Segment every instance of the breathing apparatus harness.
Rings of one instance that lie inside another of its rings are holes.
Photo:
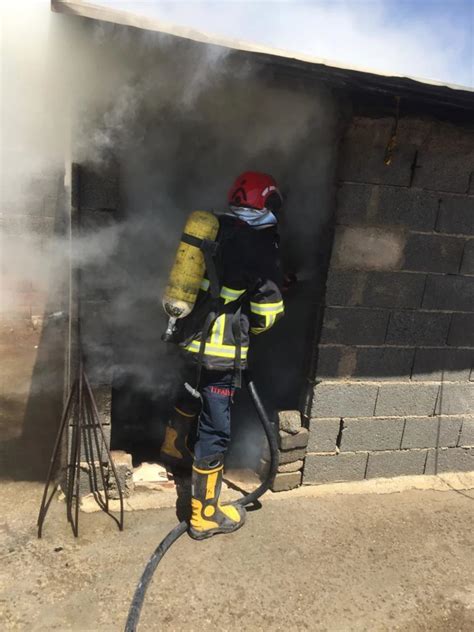
[[[216,261],[220,246],[219,240],[200,239],[184,231],[181,237],[182,242],[200,249],[203,254],[206,267],[206,271],[209,281],[209,291],[211,298],[210,309],[203,326],[197,360],[195,386],[185,383],[186,390],[197,399],[201,399],[199,389],[206,344],[208,336],[220,314],[219,304],[221,291],[221,286]],[[239,304],[232,317],[232,331],[235,343],[234,376],[233,389],[240,389],[242,385],[242,346],[241,319],[242,305],[249,292],[248,288],[233,302]]]

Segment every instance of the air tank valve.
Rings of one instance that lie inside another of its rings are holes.
[[[174,335],[176,331],[176,324],[177,318],[175,317],[170,317],[165,332],[161,335],[161,340],[165,342],[171,342],[173,339]]]

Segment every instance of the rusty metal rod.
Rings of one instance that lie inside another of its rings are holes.
[[[49,467],[41,504],[37,522],[38,532],[38,537],[41,538],[44,519],[49,508],[51,502],[56,492],[56,486],[53,486],[53,490],[48,498],[48,494],[50,486],[53,481],[53,476],[55,472],[58,457],[60,453],[60,447],[63,439],[64,433],[70,414],[74,393],[74,389],[71,389],[64,408],[50,461]]]
[[[121,531],[124,526],[124,507],[123,492],[114,462],[109,449],[93,392],[81,360],[78,376],[74,382],[68,397],[62,416],[50,462],[48,473],[37,522],[38,530],[38,538],[42,536],[43,527],[47,512],[56,491],[56,486],[49,493],[50,487],[54,480],[58,458],[66,429],[71,427],[71,441],[68,440],[65,495],[67,520],[71,525],[74,536],[78,537],[79,523],[81,466],[83,457],[88,471],[89,487],[98,506],[116,522]],[[119,518],[111,513],[107,471],[103,456],[107,456],[108,473],[114,477],[119,497]],[[99,490],[99,475],[103,490]],[[95,456],[97,456],[97,465],[99,472],[97,474]]]
[[[93,429],[95,433],[98,427],[102,440],[102,444],[105,449],[110,467],[113,473],[116,483],[120,504],[120,518],[118,522],[119,528],[122,532],[124,524],[124,512],[123,493],[117,471],[110,452],[100,418],[95,399],[92,392],[91,386],[86,374],[84,374],[84,379],[87,391],[88,391],[97,426],[94,424]]]

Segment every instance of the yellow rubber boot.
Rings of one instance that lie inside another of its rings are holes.
[[[223,456],[218,454],[194,461],[192,473],[192,515],[189,530],[190,537],[199,540],[204,539],[220,533],[229,533],[237,530],[244,524],[246,513],[244,508],[238,505],[230,504],[219,505],[219,498],[222,484],[223,466]]]
[[[174,408],[173,413],[166,427],[164,439],[160,451],[159,460],[165,464],[174,467],[188,469],[191,467],[193,460],[193,454],[189,442],[189,438],[195,431],[198,411],[185,403],[187,402],[179,402]]]

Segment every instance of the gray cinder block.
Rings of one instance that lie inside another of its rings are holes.
[[[117,165],[111,164],[100,169],[91,165],[82,164],[80,167],[80,205],[82,209],[117,209],[119,205],[119,178]]]
[[[385,334],[389,315],[388,311],[382,310],[372,310],[349,308],[326,308],[324,315],[323,329],[321,336],[321,343],[358,344],[380,344],[384,342]]]
[[[349,271],[337,271],[330,268],[328,275],[325,302],[327,306],[352,306],[361,304],[363,293],[365,286],[367,273],[363,272]]]
[[[383,417],[388,416],[429,416],[435,413],[439,390],[439,384],[391,384],[387,383],[380,386],[374,415]]]
[[[403,418],[367,418],[365,419],[350,419],[344,420],[343,427],[341,444],[340,448],[342,452],[351,451],[349,452],[380,450],[392,450],[399,449],[401,444],[404,422]]]
[[[437,348],[421,348],[416,350],[412,376],[412,380],[465,381],[469,381],[471,370],[474,360],[474,351],[467,349]]]
[[[443,345],[447,340],[451,318],[450,314],[413,311],[394,311],[391,315],[387,330],[386,343],[394,345]]]
[[[440,202],[440,209],[436,225],[436,232],[465,235],[474,235],[474,196],[442,196]]]
[[[419,147],[413,181],[414,186],[440,191],[450,191],[463,193],[467,191],[474,161],[474,143],[472,131],[467,128],[444,123],[433,124],[418,144]]]
[[[474,319],[473,314],[453,314],[452,317],[447,344],[451,346],[474,347]]]
[[[466,276],[440,275],[433,276],[429,275],[427,279],[425,292],[423,298],[422,307],[428,309],[434,309],[458,311],[474,311],[474,278]]]
[[[326,297],[326,304],[332,306],[350,306],[392,308],[406,308],[413,309],[421,307],[425,283],[426,275],[404,272],[357,272],[333,270],[329,272]]]
[[[337,218],[340,223],[348,225],[403,226],[416,230],[425,231],[430,231],[434,229],[438,211],[438,195],[418,189],[379,185],[349,184],[345,183],[339,188],[337,198]]]
[[[406,475],[412,475],[423,474],[427,454],[427,450],[395,450],[397,451],[375,452],[369,454],[368,459],[366,478],[392,477]]]
[[[275,492],[287,491],[295,488],[300,486],[302,481],[302,474],[301,470],[296,472],[282,473],[277,473],[271,486],[272,491]]]
[[[299,449],[294,449],[286,451],[279,451],[279,465],[283,465],[304,459],[306,452],[306,448],[297,448]]]
[[[379,118],[355,117],[352,122],[343,140],[340,156],[339,171],[339,179],[354,182],[360,182],[409,186],[411,178],[411,167],[415,156],[416,146],[409,141],[398,144],[392,153],[390,164],[386,164],[385,160],[388,146],[393,130],[394,118]]]
[[[320,418],[315,418],[310,420],[310,429],[308,445],[308,452],[335,452],[336,448],[336,443],[340,428],[341,422],[340,418],[330,418],[326,419]]]
[[[407,240],[404,251],[404,261],[401,267],[405,270],[418,271],[448,273],[458,273],[465,244],[465,239],[461,238],[436,235],[414,234],[410,234]]]
[[[363,295],[362,306],[397,308],[416,308],[420,306],[422,298],[425,281],[425,275],[421,274],[419,275],[400,272],[368,272],[366,279],[366,284]]]
[[[111,424],[112,389],[110,384],[102,385],[94,386],[92,390],[94,395],[100,418],[101,424]]]
[[[425,474],[432,475],[441,472],[474,471],[474,448],[443,448],[438,450],[434,449],[429,451],[425,470]]]
[[[441,384],[437,407],[437,413],[447,415],[470,414],[474,414],[474,383],[470,382],[465,384],[461,383],[443,383]]]
[[[351,383],[344,382],[334,383],[323,382],[315,385],[311,414],[312,417],[364,417],[373,415],[378,388],[376,385]]]
[[[111,466],[109,469],[109,492],[112,498],[119,498],[118,486],[119,484],[124,496],[125,497],[129,497],[132,493],[134,489],[133,474],[133,467],[131,455],[121,450],[116,450],[111,453],[118,479],[118,482],[113,475]]]
[[[278,429],[294,434],[298,433],[300,430],[302,425],[301,420],[301,413],[298,411],[278,411]]]
[[[96,461],[93,465],[93,471],[87,462],[81,462],[80,467],[79,490],[79,497],[85,496],[91,493],[93,489],[100,491],[104,489],[103,481],[99,471],[100,464]],[[63,490],[66,491],[66,480],[65,478]],[[74,497],[76,494],[76,488],[74,488],[73,493]],[[107,485],[107,480],[104,481]]]
[[[317,372],[318,378],[350,378],[354,380],[364,380],[373,379],[378,381],[394,379],[401,380],[410,378],[415,349],[388,347],[369,347],[365,348],[333,346],[320,346],[318,350],[318,365]]]
[[[289,473],[296,472],[302,470],[304,464],[304,460],[299,460],[297,461],[284,464],[278,466],[278,470],[276,470],[280,473]]]
[[[323,483],[343,481],[360,480],[364,478],[365,474],[367,459],[368,454],[359,452],[360,453],[347,453],[334,455],[307,454],[303,475],[303,483]]]
[[[464,417],[462,420],[462,425],[461,432],[459,437],[458,446],[474,446],[474,417]]]
[[[466,243],[462,259],[461,274],[466,275],[474,275],[474,239],[469,239]]]
[[[410,374],[414,353],[414,349],[402,348],[379,347],[377,348],[357,349],[356,362],[356,377],[363,379],[385,380],[386,379],[408,379]]]
[[[86,435],[82,434],[80,444],[80,459],[85,463],[89,460],[96,462],[107,463],[108,459],[106,450],[104,446],[104,439],[108,447],[110,447],[111,429],[110,423],[102,425],[103,433],[103,437],[98,428],[97,428],[96,436],[92,430]],[[70,449],[72,449],[73,431],[71,426],[68,427],[68,438]],[[71,454],[71,458],[75,459]],[[99,473],[96,474],[99,478]]]
[[[298,448],[303,448],[307,446],[308,440],[309,431],[305,428],[301,428],[298,433],[288,433],[284,431],[280,430],[279,433],[279,442],[281,450],[290,450]]]
[[[369,226],[363,227],[337,226],[332,252],[331,264],[334,268],[354,270],[397,270],[401,268],[403,260],[406,241],[405,231],[395,227],[377,227]]]
[[[437,416],[433,417],[410,417],[406,418],[401,449],[420,448],[432,448],[437,446],[444,447],[455,447],[458,442],[462,421],[462,417],[454,417]]]

